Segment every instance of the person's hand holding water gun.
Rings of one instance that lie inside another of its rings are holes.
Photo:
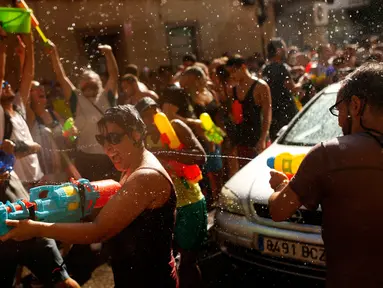
[[[0,143],[0,150],[1,150],[8,154],[14,154],[16,144],[12,141],[7,139],[5,139],[1,145]]]
[[[10,175],[10,173],[13,169],[15,158],[14,154],[15,150],[15,146],[16,146],[14,142],[7,139],[0,144],[0,174],[0,183],[4,181],[5,180],[9,179]]]
[[[225,134],[220,128],[215,125],[210,116],[208,113],[202,113],[200,116],[201,124],[204,130],[204,133],[206,137],[209,141],[214,143],[217,144],[221,144],[223,141]]]
[[[62,128],[63,135],[64,137],[69,139],[73,142],[75,141],[78,135],[78,130],[76,126],[75,125],[74,119],[71,117],[66,120]]]
[[[282,185],[285,185],[290,182],[289,181],[288,177],[283,173],[276,170],[271,170],[270,173],[271,179],[270,177],[269,183],[271,188],[275,191],[281,190],[279,189],[282,188]]]
[[[293,154],[287,153],[282,153],[274,157],[269,157],[271,158],[267,159],[267,163],[268,167],[284,174],[289,179],[291,179],[296,173],[305,156],[305,154],[292,155]]]
[[[48,39],[47,38],[40,28],[39,23],[37,19],[33,13],[33,11],[32,10],[31,17],[31,22],[33,27],[35,28],[44,44],[48,43]],[[30,9],[24,0],[17,0],[16,3],[17,7],[28,10],[30,10]]]

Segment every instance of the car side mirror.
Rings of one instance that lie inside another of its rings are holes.
[[[282,127],[278,132],[276,136],[279,137],[287,130],[288,126],[289,125],[286,125]]]

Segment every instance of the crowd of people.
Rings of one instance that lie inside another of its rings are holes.
[[[20,83],[16,88],[11,87],[5,74],[7,38],[13,37],[0,30],[0,77],[1,83],[0,129],[1,149],[16,156],[14,169],[1,175],[0,201],[5,202],[28,197],[28,190],[39,185],[63,183],[71,177],[93,180],[113,179],[121,183],[122,189],[99,213],[92,222],[71,224],[50,224],[31,221],[8,221],[9,225],[17,226],[3,240],[13,238],[22,242],[7,241],[0,243],[0,253],[3,257],[0,279],[0,287],[12,287],[19,264],[27,266],[44,286],[77,287],[89,279],[94,268],[105,259],[111,259],[116,287],[123,287],[127,280],[133,287],[177,287],[179,276],[180,287],[200,287],[202,279],[197,263],[197,256],[207,237],[207,210],[213,207],[223,183],[263,150],[278,137],[278,133],[316,93],[330,84],[343,79],[346,75],[365,62],[382,62],[383,45],[375,37],[359,45],[347,45],[341,48],[329,44],[313,49],[288,48],[281,38],[272,38],[267,46],[267,61],[257,54],[246,59],[240,55],[228,53],[211,61],[199,61],[193,54],[183,56],[183,64],[175,72],[171,66],[162,66],[146,75],[139,75],[138,67],[130,63],[121,74],[110,46],[100,44],[99,49],[106,58],[107,77],[102,77],[93,70],[84,69],[77,86],[70,80],[62,66],[59,54],[60,47],[50,41],[46,52],[51,61],[57,84],[45,81],[37,82],[34,71],[34,43],[32,34],[24,34],[19,37]],[[180,153],[168,153],[170,148],[163,144],[162,137],[154,122],[155,115],[161,112],[166,115],[182,145]],[[170,162],[200,166],[203,178],[199,183],[190,183],[173,171]],[[221,144],[209,141],[201,124],[200,116],[207,112],[225,137]],[[63,125],[72,116],[75,123],[63,135]],[[93,243],[102,243],[101,251],[95,256]],[[180,264],[177,274],[174,257],[180,254]],[[76,244],[68,250],[65,243]]]

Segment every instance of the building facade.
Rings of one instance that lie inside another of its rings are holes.
[[[275,4],[276,24],[277,34],[285,39],[289,45],[308,46],[315,47],[321,44],[330,42],[340,44],[354,41],[359,38],[362,34],[373,34],[376,32],[369,28],[376,27],[376,23],[369,24],[365,21],[361,21],[362,16],[368,18],[368,9],[372,2],[381,3],[381,0],[283,0],[276,0]]]
[[[268,39],[274,36],[275,27],[273,5],[268,5],[266,10],[268,17],[261,30],[257,24],[257,4],[249,5],[242,5],[240,1],[232,0],[112,0],[107,1],[95,0],[70,1],[58,0],[34,1],[27,1],[40,22],[41,26],[47,37],[57,44],[65,69],[70,76],[75,78],[79,74],[80,68],[88,65],[100,72],[105,71],[106,67],[102,57],[96,52],[98,43],[109,44],[113,47],[118,63],[121,69],[127,64],[132,63],[138,65],[141,69],[145,67],[156,68],[160,65],[179,65],[183,55],[188,52],[196,54],[199,59],[209,59],[220,56],[225,52],[241,53],[246,56],[256,52],[262,52],[262,36]],[[36,75],[42,78],[51,79],[53,74],[48,58],[44,54],[41,43],[36,49]]]

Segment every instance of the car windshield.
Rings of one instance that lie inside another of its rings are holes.
[[[320,142],[343,135],[341,129],[338,125],[337,117],[335,117],[329,112],[328,108],[335,103],[337,93],[325,93],[318,97],[308,108],[293,125],[282,140],[282,144],[289,145],[294,145],[313,146]]]

